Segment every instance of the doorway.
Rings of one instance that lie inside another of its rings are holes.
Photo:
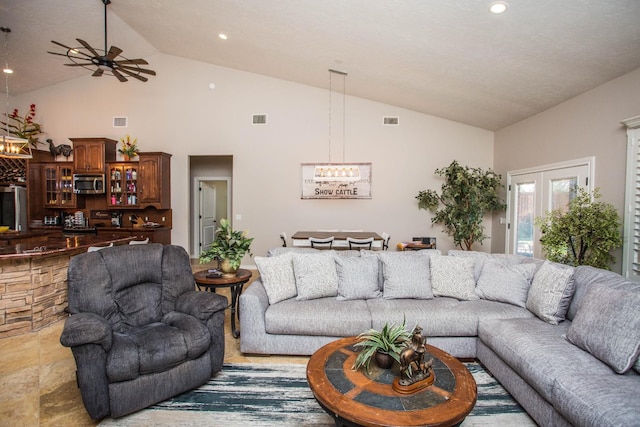
[[[541,234],[539,228],[534,226],[535,218],[544,216],[547,211],[559,209],[566,209],[570,200],[575,197],[578,187],[590,192],[592,184],[594,158],[587,158],[559,164],[549,165],[527,170],[507,172],[508,205],[507,209],[508,223],[506,237],[506,248],[508,253],[538,258],[542,258],[542,249],[540,243]]]
[[[221,218],[231,218],[232,210],[232,156],[191,156],[190,161],[191,191],[190,213],[191,218],[190,225],[191,244],[190,245],[191,258],[198,258],[200,253],[214,240],[217,227]]]

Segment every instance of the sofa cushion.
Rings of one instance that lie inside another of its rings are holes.
[[[583,296],[592,284],[597,283],[606,283],[609,288],[634,288],[640,291],[640,283],[636,282],[632,282],[619,274],[614,272],[590,266],[577,266],[574,271],[573,278],[575,285],[575,289],[567,315],[567,319],[572,320],[575,316]]]
[[[410,252],[381,252],[379,256],[383,266],[384,285],[383,286],[383,298],[388,299],[405,298],[428,299],[433,298],[429,265],[430,254],[422,251],[414,251]]]
[[[603,427],[632,426],[640,425],[640,376],[635,375],[619,375],[605,374],[593,375],[585,370],[582,375],[560,374],[556,380],[553,396],[554,407],[561,413],[564,418],[574,425]]]
[[[567,334],[569,341],[606,363],[618,373],[624,373],[634,365],[640,353],[640,293],[629,290],[612,289],[605,284],[593,284],[586,293],[575,317]]]
[[[478,334],[479,339],[488,347],[543,397],[548,401],[553,402],[553,392],[556,378],[561,374],[565,373],[583,376],[586,372],[590,375],[611,374],[611,369],[593,356],[568,342],[564,337],[571,323],[564,322],[554,326],[535,317],[517,319],[483,320],[479,321]]]
[[[371,328],[371,318],[365,300],[358,300],[340,301],[335,298],[329,297],[310,300],[298,300],[294,299],[286,300],[268,307],[265,314],[265,324],[266,332],[272,334],[326,336],[333,336],[337,337],[354,336]]]
[[[476,293],[480,298],[495,301],[505,302],[511,304],[521,307],[525,307],[527,296],[536,268],[535,264],[526,264],[506,265],[500,262],[492,261],[485,262],[479,278],[477,282]]]
[[[526,308],[535,314],[541,319],[551,324],[558,324],[564,320],[574,289],[574,283],[572,276],[574,271],[573,267],[545,261],[535,274],[527,297]]]
[[[371,314],[373,328],[380,329],[386,322],[400,324],[406,319],[406,324],[409,330],[417,324],[423,328],[426,337],[475,337],[478,333],[478,326],[480,319],[496,319],[528,317],[534,317],[527,309],[508,304],[485,300],[461,301],[454,298],[442,297],[436,297],[429,300],[402,299],[390,300],[372,299],[366,301]]]
[[[436,255],[431,257],[431,276],[434,296],[443,296],[452,297],[461,300],[476,300],[480,298],[474,293],[476,284],[474,278],[475,258]]]
[[[378,283],[378,258],[370,256],[356,257],[348,257],[336,256],[335,260],[338,279],[338,300],[379,298],[381,294]]]
[[[297,292],[296,300],[305,300],[326,297],[336,297],[338,288],[338,279],[334,257],[334,251],[321,251],[315,254],[299,253],[293,253],[293,267]]]
[[[113,345],[107,356],[106,372],[110,382],[117,382],[135,379],[139,376],[159,372],[163,372],[180,364],[186,360],[193,360],[202,355],[208,348],[210,344],[210,335],[206,325],[183,313],[174,312],[167,314],[169,320],[177,326],[159,322],[154,323],[130,330],[126,333],[115,332],[113,336]]]
[[[271,305],[283,300],[295,297],[297,294],[296,282],[293,267],[293,252],[287,252],[280,255],[269,257],[254,257],[255,262]]]
[[[507,254],[495,254],[478,251],[470,251],[458,249],[452,249],[447,252],[447,256],[464,257],[475,259],[474,276],[476,283],[480,276],[485,263],[488,262],[497,262],[504,265],[511,265],[518,264],[522,261],[523,257],[519,255]]]

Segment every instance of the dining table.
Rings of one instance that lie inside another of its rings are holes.
[[[312,238],[324,239],[334,237],[332,248],[335,249],[349,249],[348,237],[356,239],[364,239],[373,238],[371,249],[374,250],[381,250],[383,245],[383,239],[377,232],[363,231],[297,231],[291,238],[294,247],[311,247],[309,239]]]

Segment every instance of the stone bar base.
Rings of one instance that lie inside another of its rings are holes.
[[[4,259],[0,260],[0,338],[19,335],[39,330],[67,316],[64,310],[67,306],[67,268],[72,254],[64,253],[56,256]]]

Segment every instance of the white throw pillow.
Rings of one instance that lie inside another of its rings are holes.
[[[383,285],[383,298],[388,299],[410,298],[419,299],[429,299],[433,298],[429,265],[430,254],[426,251],[388,252],[384,251],[379,254],[383,267],[384,284]]]
[[[338,278],[338,300],[367,299],[377,298],[381,296],[378,283],[378,258],[373,256],[353,257],[344,257],[337,254],[335,260]]]
[[[271,305],[283,300],[295,297],[297,293],[296,284],[293,267],[293,253],[285,253],[281,255],[270,257],[259,257],[257,255],[254,259],[260,275],[260,277]]]
[[[546,260],[534,275],[531,287],[528,294],[526,304],[526,308],[541,319],[551,324],[556,325],[564,320],[575,288],[573,278],[574,267],[549,262],[551,261]]]
[[[447,256],[437,255],[431,257],[431,273],[433,292],[434,296],[443,296],[455,298],[459,300],[478,300],[479,298],[475,292],[476,283],[474,277],[475,259],[470,257]]]
[[[537,268],[535,264],[526,264],[506,265],[499,261],[486,261],[482,269],[480,276],[477,281],[476,294],[482,299],[509,303],[518,306],[525,307],[527,297],[533,276]]]
[[[297,300],[306,300],[327,297],[336,297],[338,289],[338,279],[334,257],[334,251],[319,251],[318,253],[310,254],[293,253],[293,267],[297,292]]]

